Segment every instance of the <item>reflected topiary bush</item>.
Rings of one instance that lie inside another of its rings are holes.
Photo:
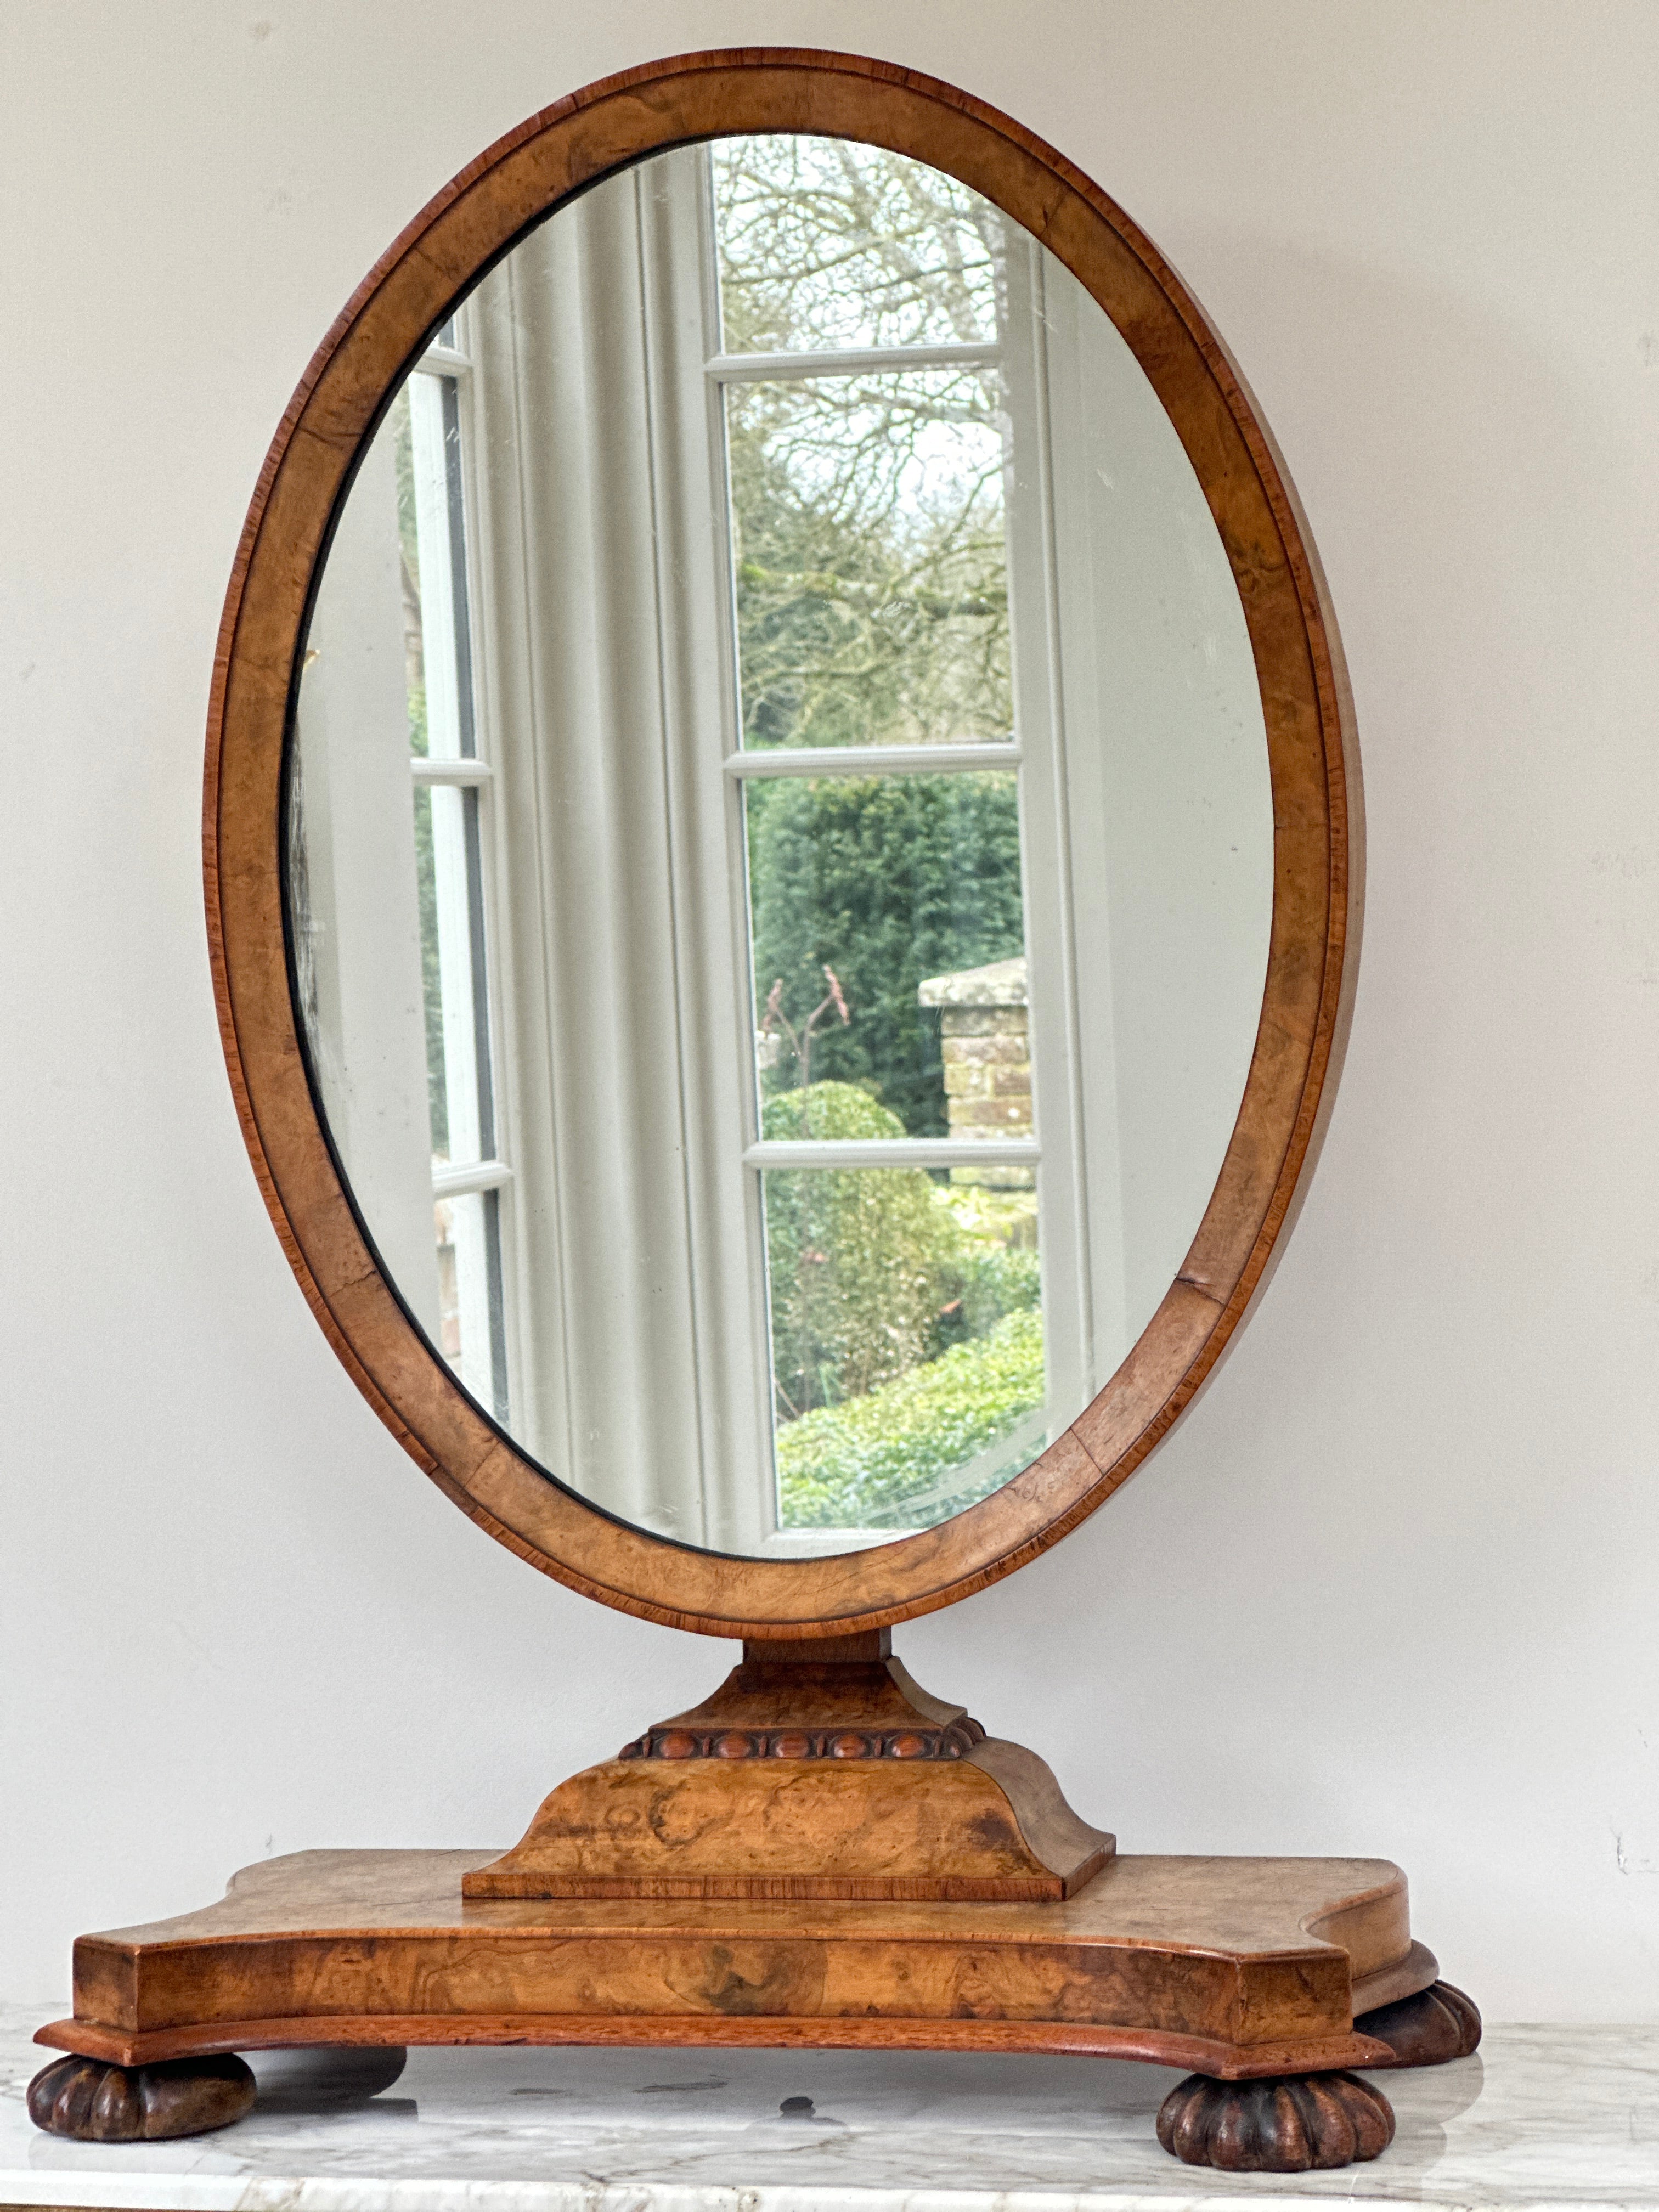
[[[954,1224],[936,1201],[933,1182],[924,1169],[769,1170],[764,1182],[775,1387],[780,1419],[787,1422],[817,1407],[865,1395],[927,1358],[957,1240]],[[763,1134],[769,1140],[890,1139],[906,1134],[901,1121],[867,1092],[853,1085],[825,1081],[769,1099],[763,1109]]]

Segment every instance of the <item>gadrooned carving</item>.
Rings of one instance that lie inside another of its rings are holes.
[[[1187,2164],[1235,2172],[1291,2172],[1337,2167],[1376,2158],[1390,2143],[1395,2130],[1393,2110],[1381,2092],[1350,2073],[1336,2072],[1234,2081],[1191,2075],[1170,2093],[1158,2115],[1158,2136],[1164,2149]]]
[[[1474,2002],[1462,1990],[1442,1981],[1414,1995],[1373,2010],[1354,2020],[1354,2031],[1389,2045],[1394,2055],[1389,2059],[1367,2061],[1368,2068],[1411,2068],[1443,2063],[1473,2054],[1480,2044],[1482,2030],[1480,2014]]]
[[[943,1728],[852,1729],[691,1729],[670,1725],[650,1729],[620,1750],[619,1759],[656,1759],[674,1761],[694,1759],[766,1759],[860,1760],[875,1759],[953,1760],[962,1759],[986,1737],[980,1723],[965,1716]]]
[[[255,2102],[256,2080],[245,2061],[232,2053],[161,2062],[132,2069],[80,2056],[64,2057],[43,2069],[29,2084],[27,2104],[31,2120],[43,2130],[76,2140],[105,2143],[159,2141],[204,2133],[231,2124],[246,2116]]]

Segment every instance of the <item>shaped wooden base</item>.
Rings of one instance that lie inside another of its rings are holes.
[[[1353,2031],[1354,2016],[1433,1983],[1436,1962],[1410,1936],[1404,1878],[1386,1861],[1116,1857],[1074,1899],[1043,1905],[465,1899],[463,1880],[492,1853],[349,1851],[302,1853],[245,1869],[219,1903],[172,1922],[82,1938],[76,1947],[76,2015],[40,2031],[41,2042],[129,2067],[209,2052],[311,2044],[529,2043],[729,2044],[1053,2051],[1140,2058],[1231,2079],[1389,2063],[1391,2047]]]
[[[238,2117],[246,2069],[195,2063],[259,2047],[472,2043],[903,2048],[1079,2053],[1150,2061],[1194,2071],[1165,2107],[1164,2141],[1183,2160],[1286,2170],[1376,2155],[1391,2127],[1386,2100],[1342,2069],[1415,2063],[1473,2047],[1480,2021],[1467,2000],[1435,1984],[1435,1960],[1410,1934],[1404,1876],[1383,1860],[1125,1857],[1069,1811],[1042,1762],[918,1691],[880,1637],[778,1661],[751,1651],[716,1696],[556,1791],[512,1852],[308,1852],[245,1869],[221,1903],[172,1922],[81,1938],[75,1953],[75,2013],[36,2039],[100,2064],[49,2067],[31,2090],[31,2113],[47,2130],[110,2140],[200,2131]]]

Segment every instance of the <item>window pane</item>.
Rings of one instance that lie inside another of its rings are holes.
[[[995,1488],[1036,1455],[1048,1439],[1035,1190],[1004,1191],[918,1169],[771,1170],[763,1176],[780,1527],[900,1529],[931,1526]]]
[[[999,375],[994,369],[935,370],[727,386],[726,420],[734,538],[743,743],[752,747],[951,743],[1007,739],[1012,727],[1003,487],[1004,441]]]
[[[1012,770],[937,775],[753,780],[745,787],[757,1064],[767,1127],[802,1118],[801,1136],[1030,1136],[1032,1121],[1017,779]],[[831,1098],[853,1087],[870,1128],[819,1127]]]
[[[462,501],[458,392],[454,379],[416,373],[397,404],[406,410],[406,422],[398,419],[399,518],[404,562],[406,660],[410,672],[412,750],[437,758],[471,757],[475,751],[465,583],[465,544]]]
[[[505,1389],[504,1337],[498,1194],[491,1190],[437,1200],[434,1207],[439,1273],[441,1349],[465,1388],[504,1421],[507,1417]]]
[[[416,757],[426,757],[428,748],[420,582],[420,549],[416,520],[411,412],[409,385],[404,386],[394,400],[383,435],[390,437],[394,458],[400,586],[410,753]]]
[[[1002,232],[999,212],[971,190],[927,165],[884,149],[805,136],[771,135],[717,141],[712,152],[725,346],[728,351],[863,348],[928,343],[989,343],[996,339]]]
[[[440,759],[471,757],[475,750],[465,580],[465,547],[457,388],[454,379],[416,373],[396,400],[388,422],[394,444],[410,748],[414,757]],[[481,822],[475,789],[416,787],[414,797],[429,1104],[434,1162],[462,1164],[495,1157],[495,1139],[485,981]]]
[[[436,1164],[468,1164],[495,1157],[483,961],[482,862],[477,792],[442,786],[428,789],[417,787],[414,795],[433,1153]]]

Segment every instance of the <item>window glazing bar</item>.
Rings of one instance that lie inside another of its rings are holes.
[[[990,742],[885,747],[781,748],[744,750],[728,755],[724,764],[726,775],[740,780],[790,777],[919,774],[1018,767],[1023,756],[1018,742]]]
[[[789,380],[867,373],[987,365],[998,362],[1001,349],[996,343],[967,343],[878,348],[718,355],[706,362],[706,375],[720,384],[769,380]]]
[[[431,757],[415,756],[410,758],[411,776],[416,786],[477,787],[493,780],[493,766],[473,757]]]
[[[805,1169],[927,1168],[961,1166],[1035,1166],[1040,1163],[1041,1149],[1036,1139],[896,1139],[760,1141],[748,1146],[742,1156],[745,1167],[768,1170]]]
[[[468,374],[473,364],[468,356],[451,347],[441,344],[434,344],[427,349],[414,365],[416,373],[449,376]]]
[[[452,1166],[434,1167],[432,1180],[434,1198],[446,1199],[501,1188],[513,1181],[512,1169],[501,1161],[493,1159]]]

